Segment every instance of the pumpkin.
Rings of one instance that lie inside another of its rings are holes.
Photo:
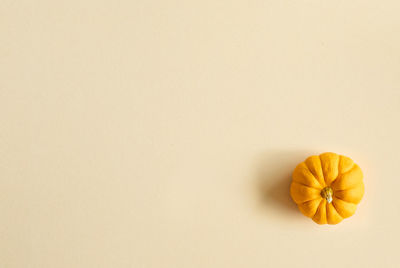
[[[364,194],[363,174],[359,166],[353,162],[350,158],[332,153],[324,153],[318,156],[311,156],[297,166],[293,173],[290,191],[291,196],[301,212],[306,216],[312,218],[312,220],[319,224],[336,224],[349,217],[355,213],[357,205],[361,200]]]

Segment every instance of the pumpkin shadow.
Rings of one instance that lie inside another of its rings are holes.
[[[266,152],[259,157],[259,162],[257,172],[257,180],[256,187],[260,200],[259,204],[263,209],[274,210],[274,212],[278,212],[283,215],[292,216],[299,212],[296,205],[291,198],[290,193],[291,176],[294,169],[298,163],[305,160],[307,156],[312,155],[312,153],[303,151],[276,151],[274,152]]]

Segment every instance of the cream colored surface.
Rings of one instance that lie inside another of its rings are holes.
[[[399,186],[400,138],[400,5],[398,1],[227,1],[93,1],[16,1],[1,1],[0,122],[0,267],[10,268],[133,267],[137,268],[240,267],[398,267],[398,247],[400,239]],[[319,226],[299,213],[289,195],[290,172],[308,156],[326,151],[347,155],[360,165],[365,175],[366,193],[355,215],[336,226]]]

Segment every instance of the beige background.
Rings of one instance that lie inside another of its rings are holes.
[[[192,267],[398,267],[400,211],[399,191],[400,131],[400,5],[398,1],[265,1],[258,0],[236,1],[152,1],[148,0],[118,1],[24,1],[2,0],[1,4],[0,157],[0,267],[58,268],[85,267],[183,268]],[[336,226],[318,226],[298,212],[288,194],[289,177],[295,165],[309,155],[332,151],[352,157],[365,172],[366,194],[355,215]]]

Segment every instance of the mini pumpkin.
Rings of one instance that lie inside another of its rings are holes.
[[[312,218],[312,220],[319,224],[336,224],[349,217],[355,213],[357,205],[361,200],[364,194],[363,174],[359,166],[353,162],[350,158],[332,153],[324,153],[318,156],[311,156],[297,166],[294,171],[290,190],[291,196],[301,212],[306,216]]]

